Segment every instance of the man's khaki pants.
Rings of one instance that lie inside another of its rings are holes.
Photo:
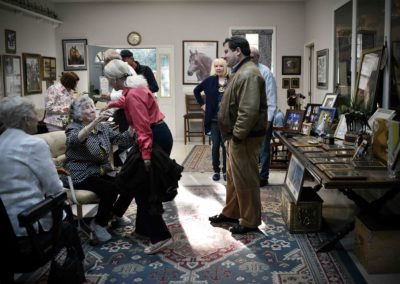
[[[260,150],[263,142],[264,137],[251,137],[243,140],[240,144],[236,143],[231,140],[227,141],[227,187],[226,204],[221,213],[227,217],[239,219],[240,225],[251,228],[255,228],[261,224],[261,211],[260,190],[259,171],[258,167]]]

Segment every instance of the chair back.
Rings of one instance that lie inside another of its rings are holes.
[[[49,146],[52,157],[54,162],[56,166],[62,166],[65,159],[66,145],[66,136],[64,131],[55,131],[53,132],[52,132],[40,134],[35,135],[35,136],[43,139]]]
[[[186,112],[187,114],[192,113],[204,113],[193,94],[186,94],[185,97]],[[206,96],[202,95],[203,100],[205,101],[205,97]]]

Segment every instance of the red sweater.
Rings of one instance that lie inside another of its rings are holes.
[[[143,160],[147,160],[151,159],[151,156],[153,140],[151,126],[152,125],[159,122],[165,118],[165,116],[160,110],[153,94],[148,88],[143,86],[144,87],[130,88],[123,89],[123,96],[120,100],[108,103],[110,107],[118,107],[124,109],[126,118],[130,126],[135,129],[138,137],[138,145]]]

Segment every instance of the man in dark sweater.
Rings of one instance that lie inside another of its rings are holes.
[[[155,78],[153,72],[151,68],[145,65],[141,65],[139,62],[134,60],[133,54],[131,51],[127,50],[122,50],[120,53],[121,57],[123,61],[128,63],[136,72],[137,74],[142,75],[144,76],[148,83],[149,89],[150,89],[152,93],[154,93],[158,92],[159,88],[159,87]]]

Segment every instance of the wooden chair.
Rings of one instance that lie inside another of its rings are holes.
[[[186,144],[188,140],[190,142],[190,137],[201,137],[203,144],[205,144],[204,121],[204,112],[196,100],[194,94],[185,94],[186,113],[184,116],[184,144]],[[203,98],[205,102],[205,97],[203,94]],[[202,125],[198,126],[199,122]],[[196,127],[195,123],[197,125],[197,129]]]
[[[1,198],[0,199],[0,240],[2,245],[1,262],[0,283],[14,283],[14,273],[27,272],[31,272],[36,270],[48,262],[59,249],[64,203],[67,197],[66,192],[60,192],[57,195],[50,197],[27,209],[18,214],[19,225],[26,228],[28,236],[20,237],[16,236],[7,212]],[[43,233],[38,233],[34,227],[38,220],[50,212],[53,222],[53,227],[49,232]]]
[[[288,164],[290,160],[290,153],[285,145],[281,143],[279,139],[276,137],[272,136],[271,138],[270,147],[270,168],[281,169],[287,168]],[[274,127],[274,131],[277,130],[281,130],[284,128]]]

